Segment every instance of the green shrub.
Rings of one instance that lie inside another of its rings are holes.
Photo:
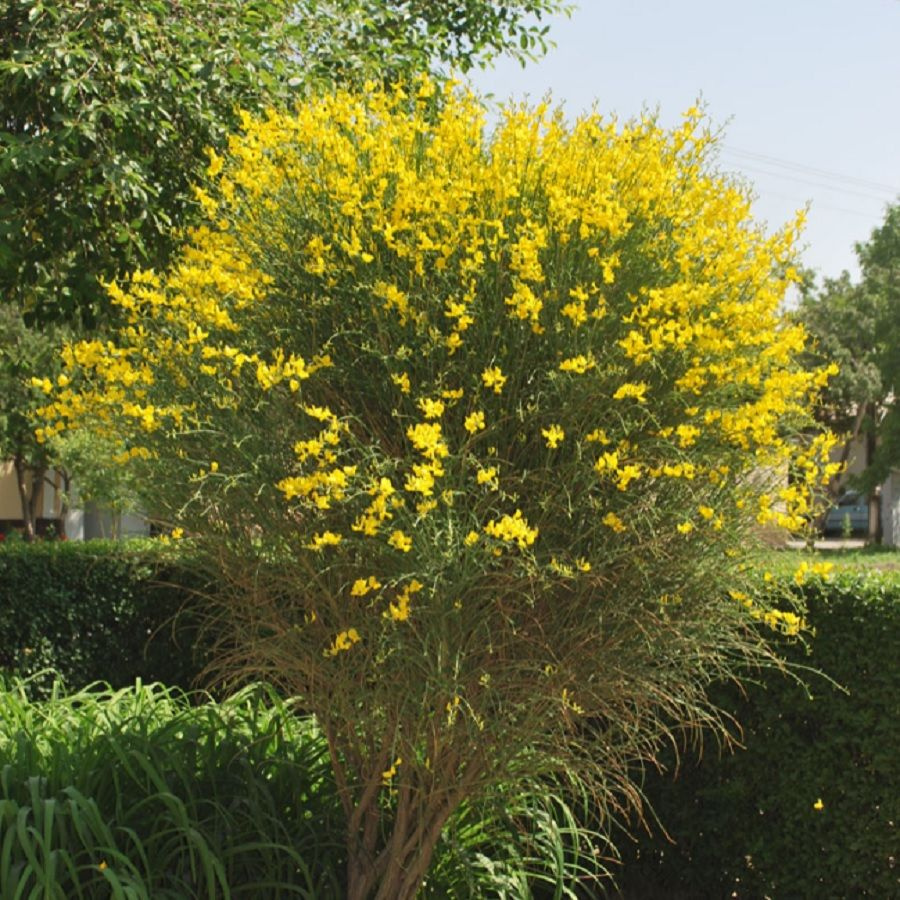
[[[120,688],[139,678],[188,688],[197,676],[201,666],[192,649],[194,634],[189,616],[177,616],[191,596],[190,589],[198,587],[172,553],[163,555],[147,542],[52,542],[0,544],[0,669],[27,676],[53,668],[74,689],[99,680]],[[51,677],[29,681],[31,691],[46,695]]]
[[[628,848],[622,882],[626,897],[823,897],[898,896],[895,824],[900,816],[900,716],[897,711],[900,694],[900,576],[843,572],[830,581],[810,580],[799,589],[808,605],[808,619],[815,632],[808,655],[799,644],[786,645],[784,651],[794,663],[819,669],[835,683],[806,671],[800,673],[810,690],[776,672],[765,674],[743,694],[731,687],[720,688],[719,700],[742,724],[745,749],[721,755],[709,748],[700,764],[686,763],[677,777],[648,777],[645,791],[674,844],[657,833]]]
[[[248,898],[322,898],[342,896],[334,871],[341,871],[342,816],[330,775],[326,745],[310,719],[297,716],[269,690],[253,686],[218,704],[156,685],[137,685],[118,691],[94,690],[63,697],[57,685],[48,701],[29,701],[27,683],[18,680],[0,694],[0,900],[24,897],[67,898]]]
[[[442,829],[453,810],[517,779],[578,776],[610,810],[633,800],[630,761],[652,755],[671,727],[718,725],[704,691],[714,677],[770,657],[753,616],[790,629],[798,620],[736,603],[757,522],[797,528],[811,511],[806,489],[829,472],[827,435],[801,445],[785,438],[810,424],[813,397],[828,375],[799,367],[803,330],[784,322],[777,311],[790,280],[798,221],[771,235],[752,219],[748,191],[717,172],[712,132],[695,108],[668,133],[649,117],[626,124],[590,114],[570,126],[548,109],[506,109],[489,135],[486,110],[472,96],[422,80],[402,89],[336,92],[255,121],[248,116],[223,157],[211,153],[208,182],[197,193],[206,215],[168,271],[137,271],[107,288],[123,325],[107,342],[83,341],[64,348],[65,374],[50,384],[40,440],[80,427],[113,439],[156,516],[189,534],[215,581],[216,664],[225,677],[272,680],[314,712],[327,736],[347,815],[348,896],[400,900],[417,894]],[[797,476],[789,486],[776,474],[790,468]]]

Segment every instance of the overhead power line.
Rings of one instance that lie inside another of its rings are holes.
[[[783,199],[800,206],[811,201],[814,213],[824,210],[858,217],[873,222],[878,217],[869,212],[831,205],[809,197],[786,194],[781,192],[760,188],[758,184],[753,186],[760,197]]]
[[[889,194],[887,192],[877,195],[825,182],[800,177],[744,163],[740,166],[742,171],[757,173],[815,187],[824,190],[862,198],[881,203],[887,202],[895,198],[900,193],[900,189]]]
[[[893,185],[833,171],[819,168],[764,154],[745,150],[723,144],[723,151],[731,155],[794,172],[815,177],[833,182],[839,182],[856,187],[886,193],[894,197],[900,195],[900,184]],[[833,191],[840,189],[832,186]]]

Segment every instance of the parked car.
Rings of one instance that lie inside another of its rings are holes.
[[[859,535],[868,533],[869,509],[867,499],[858,492],[854,491],[846,491],[839,497],[836,505],[830,508],[825,516],[823,529],[825,536],[840,536],[848,534]]]

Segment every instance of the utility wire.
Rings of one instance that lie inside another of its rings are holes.
[[[896,184],[892,185],[815,167],[791,161],[726,145],[722,145],[722,151],[728,154],[799,173],[825,179],[829,181],[841,182],[865,189],[888,193],[893,197],[900,195],[900,185]]]
[[[881,203],[888,202],[900,194],[900,188],[889,196],[885,195],[879,196],[852,189],[779,172],[744,163],[740,165],[743,171],[753,172],[802,184],[810,185],[819,189],[862,198]]]
[[[759,197],[777,198],[801,205],[811,202],[811,207],[814,212],[825,210],[860,217],[871,222],[878,217],[862,211],[826,204],[812,198],[786,194],[761,188],[754,184],[754,190]]]

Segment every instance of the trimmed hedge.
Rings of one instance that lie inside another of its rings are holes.
[[[735,687],[719,687],[722,707],[733,711],[742,726],[745,749],[720,755],[710,747],[701,762],[684,761],[677,778],[649,775],[645,787],[649,800],[675,844],[656,832],[623,849],[625,866],[619,880],[625,898],[639,900],[690,898],[831,898],[900,896],[897,827],[900,809],[900,575],[843,573],[830,582],[812,581],[802,587],[814,631],[809,653],[800,644],[785,644],[785,654],[793,663],[821,670],[838,684],[808,672],[800,672],[810,691],[777,672],[766,673],[743,696]]]
[[[153,541],[100,541],[78,542],[43,541],[34,543],[10,542],[0,543],[0,671],[27,677],[46,669],[54,669],[72,691],[101,680],[117,688],[133,684],[136,678],[186,688],[192,686],[202,666],[193,649],[195,629],[189,615],[178,615],[190,598],[190,589],[198,585],[173,553],[162,554]],[[30,682],[37,695],[49,690],[51,676]]]

